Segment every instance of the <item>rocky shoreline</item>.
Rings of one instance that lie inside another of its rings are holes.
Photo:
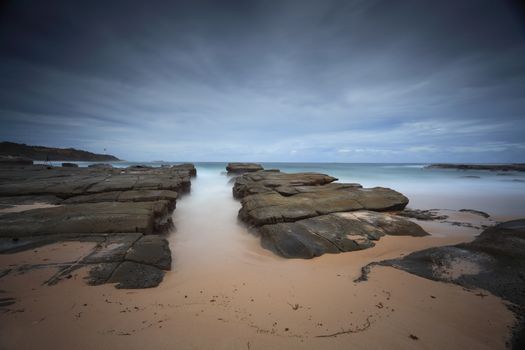
[[[72,270],[87,266],[91,268],[89,284],[116,283],[117,288],[144,288],[157,286],[162,280],[165,270],[171,270],[171,255],[168,242],[161,236],[173,227],[171,214],[175,208],[178,195],[190,192],[192,176],[196,176],[196,170],[192,163],[161,168],[133,167],[118,169],[110,166],[85,168],[69,167],[55,167],[40,165],[18,166],[0,166],[0,205],[3,211],[0,215],[0,253],[6,254],[60,241],[96,242],[95,249],[79,260],[62,265],[50,282],[55,282],[70,275]],[[18,206],[36,206],[40,208],[28,210],[18,210]],[[8,269],[2,271],[2,276],[12,272]]]
[[[175,325],[188,324],[188,329],[201,320],[201,327],[221,327],[235,335],[243,325],[248,330],[265,331],[272,342],[299,336],[313,343],[328,338],[346,347],[345,333],[366,332],[361,344],[370,345],[369,338],[386,336],[404,345],[447,345],[433,338],[434,329],[421,325],[426,322],[439,323],[441,332],[450,331],[450,325],[476,320],[471,325],[478,330],[455,330],[455,337],[465,336],[462,346],[491,344],[495,347],[509,339],[509,328],[523,313],[522,222],[501,224],[486,213],[470,209],[454,210],[439,209],[421,210],[407,208],[409,198],[395,190],[381,187],[365,188],[355,183],[340,183],[331,175],[316,173],[285,173],[276,169],[249,171],[258,167],[245,164],[226,181],[216,166],[217,179],[207,175],[194,184],[198,187],[179,209],[175,220],[179,228],[173,253],[177,269],[175,274],[165,275],[172,267],[172,253],[165,235],[173,225],[171,218],[181,194],[188,193],[197,170],[190,164],[158,168],[139,166],[118,169],[103,165],[88,168],[10,165],[0,167],[0,250],[4,264],[0,271],[0,278],[8,287],[4,298],[0,298],[0,311],[12,329],[48,317],[37,327],[45,334],[48,327],[67,329],[72,320],[85,321],[77,337],[94,331],[104,332],[116,329],[114,324],[122,323],[115,341],[120,344],[123,335],[139,335],[144,344],[154,342],[159,333],[146,333],[150,323],[168,330],[165,335],[171,337]],[[363,281],[372,270],[370,281],[360,284],[354,281],[363,265]],[[523,333],[515,329],[514,347],[520,348]],[[117,289],[159,287],[144,291],[121,291]],[[103,326],[91,328],[103,318],[112,320]],[[392,331],[391,323],[400,324],[401,332]],[[34,309],[36,299],[46,312]],[[334,300],[344,300],[353,294],[344,306]],[[473,236],[485,229],[482,235],[471,243]],[[21,298],[23,287],[32,290]],[[56,315],[59,309],[71,318]],[[513,302],[508,310],[502,300]],[[240,309],[245,321],[237,321]],[[194,344],[196,338],[189,336],[188,343]],[[316,347],[326,347],[326,343],[316,343]],[[61,287],[46,288],[59,282]],[[106,306],[115,308],[104,313]]]

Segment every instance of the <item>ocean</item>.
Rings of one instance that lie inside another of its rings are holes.
[[[407,164],[359,163],[261,163],[265,169],[279,169],[285,172],[321,172],[338,178],[340,182],[360,183],[365,187],[373,187],[378,186],[392,188],[406,195],[410,200],[408,207],[416,209],[471,209],[480,210],[502,219],[517,217],[525,217],[525,173],[470,170],[442,169],[434,169],[426,168],[426,164]],[[232,187],[225,175],[226,162],[196,162],[198,178],[203,181],[195,182],[194,187],[201,183],[210,189],[215,186]],[[181,164],[177,162],[133,162],[121,161],[109,163],[116,167],[124,168],[133,165],[161,166],[161,164]],[[87,166],[93,162],[75,162],[81,166]],[[61,162],[50,162],[50,164],[59,166]]]

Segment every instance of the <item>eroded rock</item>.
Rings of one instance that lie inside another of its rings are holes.
[[[408,220],[388,214],[369,211],[357,211],[322,215],[307,219],[296,221],[292,223],[283,223],[261,226],[260,231],[263,246],[286,258],[312,258],[327,253],[336,253],[353,251],[374,247],[374,241],[387,234],[392,235],[399,235],[422,236],[429,235],[420,226]]]
[[[241,200],[242,207],[239,212],[239,218],[257,229],[261,236],[262,246],[288,258],[311,258],[327,253],[337,253],[364,249],[374,246],[373,241],[386,234],[422,236],[427,234],[420,226],[408,220],[380,212],[403,210],[408,203],[408,199],[400,193],[390,189],[379,187],[365,189],[360,184],[350,183],[334,183],[337,179],[326,174],[312,173],[298,173],[290,174],[279,172],[259,171],[236,178],[232,194]]]

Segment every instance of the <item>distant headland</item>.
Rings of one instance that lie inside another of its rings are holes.
[[[41,146],[37,146],[8,142],[0,142],[0,156],[21,157],[28,158],[34,160],[47,161],[117,161],[121,160],[112,155],[104,154],[98,154],[82,150],[78,150],[73,148],[56,148]]]

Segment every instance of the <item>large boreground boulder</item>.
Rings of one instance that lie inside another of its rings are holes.
[[[336,253],[354,251],[373,247],[376,240],[385,235],[399,235],[422,236],[429,235],[418,225],[403,218],[388,214],[369,211],[357,211],[322,215],[294,222],[265,225],[259,229],[263,246],[286,258],[312,258],[327,253]]]

